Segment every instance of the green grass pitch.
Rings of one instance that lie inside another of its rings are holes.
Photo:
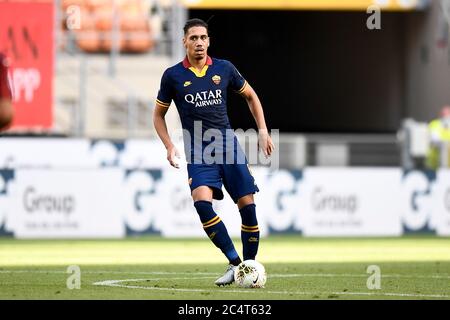
[[[262,289],[243,289],[236,286],[216,287],[213,282],[226,269],[226,261],[218,249],[207,239],[169,239],[153,236],[120,240],[16,240],[9,238],[0,238],[0,299],[190,299],[227,300],[278,299],[450,299],[450,238],[441,238],[429,236],[420,236],[396,238],[307,238],[292,236],[271,236],[261,240],[258,260],[265,265],[268,276],[266,287]],[[75,264],[81,269],[81,289],[67,289],[67,267]],[[370,276],[366,269],[371,265],[379,266],[381,273],[380,289],[369,289],[367,283]],[[241,252],[240,239],[235,239],[236,248]]]

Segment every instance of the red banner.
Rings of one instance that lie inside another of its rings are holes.
[[[15,113],[12,129],[51,128],[53,123],[53,96],[52,91],[54,54],[53,50],[54,8],[52,2],[42,3],[28,2],[0,2],[0,51],[12,59],[11,73],[13,85],[13,102]]]

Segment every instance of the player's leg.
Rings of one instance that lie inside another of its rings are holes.
[[[250,259],[254,260],[257,254],[259,245],[259,238],[260,234],[256,214],[256,207],[254,203],[254,199],[253,194],[248,194],[238,199],[237,203],[241,216],[242,221],[241,232],[241,238],[243,246],[243,259],[246,260]]]
[[[192,196],[194,201],[194,205],[200,217],[204,230],[213,243],[223,252],[231,264],[238,265],[241,261],[227,230],[225,225],[218,215],[215,212],[212,206],[212,201],[213,193],[212,188],[206,186],[200,186],[192,191]]]
[[[194,205],[199,215],[205,231],[208,236],[215,245],[217,247],[222,251],[229,261],[229,265],[226,270],[224,275],[219,278],[215,281],[215,284],[220,286],[230,284],[234,282],[234,269],[241,261],[239,256],[229,235],[225,225],[218,215],[214,211],[212,206],[213,190],[211,187],[205,186],[199,186],[192,191],[192,196],[194,201]]]
[[[241,238],[243,246],[243,260],[255,259],[259,245],[259,229],[256,214],[256,208],[254,201],[253,194],[259,191],[254,179],[247,165],[245,164],[232,164],[223,166],[224,173],[223,178],[224,185],[227,191],[238,206],[241,216],[242,221],[241,234]]]

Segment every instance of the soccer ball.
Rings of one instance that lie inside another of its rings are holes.
[[[239,287],[248,288],[263,288],[265,284],[267,279],[267,275],[264,266],[260,263],[255,260],[245,260],[239,264],[235,270],[234,274],[235,282]]]

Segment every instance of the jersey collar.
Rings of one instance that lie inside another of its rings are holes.
[[[192,66],[189,61],[187,56],[186,56],[183,61],[183,63],[182,61],[184,67],[187,68],[193,67]],[[206,65],[212,65],[213,62],[211,57],[209,56],[207,56],[206,63]]]
[[[207,70],[209,65],[212,65],[213,61],[212,61],[211,57],[207,56],[206,63],[204,67],[203,67],[201,71],[199,71],[194,67],[191,65],[187,57],[186,55],[182,63],[185,68],[187,68],[193,72],[197,77],[201,77],[205,76]]]

